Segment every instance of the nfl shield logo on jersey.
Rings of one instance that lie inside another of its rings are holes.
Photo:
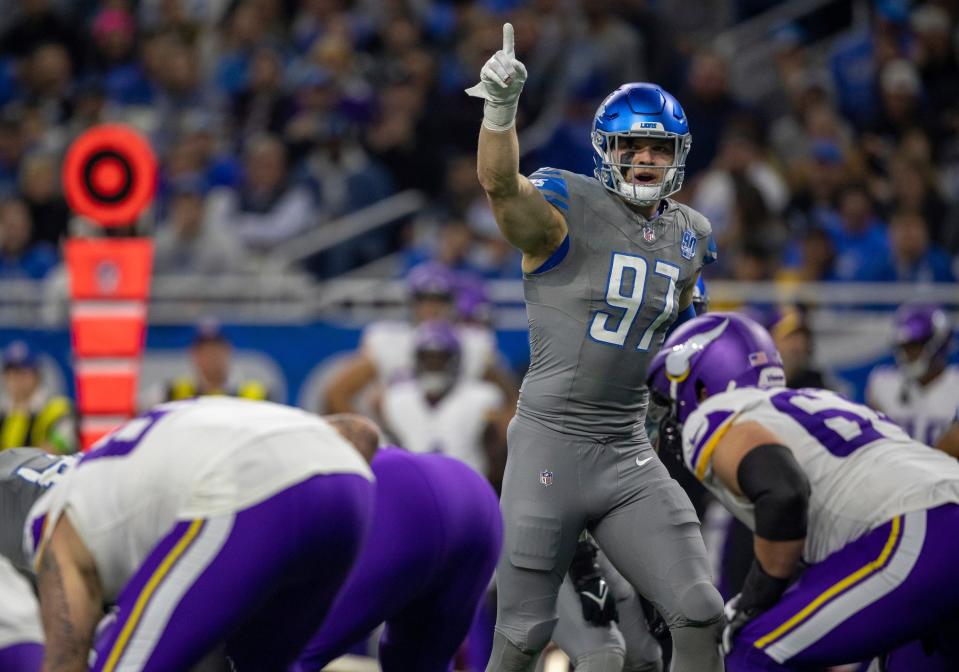
[[[651,227],[647,226],[643,230],[643,237],[646,242],[654,242],[656,238],[655,231]]]
[[[683,235],[681,243],[681,253],[684,258],[691,261],[695,255],[697,240],[693,231],[687,228]]]
[[[540,472],[540,483],[544,486],[550,486],[553,482],[553,472],[548,470],[544,470]]]

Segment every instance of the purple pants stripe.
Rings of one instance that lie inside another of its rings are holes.
[[[40,672],[43,658],[43,646],[38,643],[24,643],[0,648],[0,669],[4,672]]]
[[[902,517],[898,516],[889,523],[890,530],[887,540],[877,558],[871,561],[829,587],[812,600],[798,612],[777,628],[756,640],[754,646],[762,650],[779,640],[837,598],[861,583],[874,573],[886,566],[894,550],[902,538]]]
[[[117,622],[105,628],[95,646],[97,661],[91,670],[101,672],[114,648],[123,649],[114,669],[153,672],[189,669],[208,653],[222,647],[240,669],[280,670],[292,661],[318,627],[348,573],[366,531],[372,507],[373,483],[360,476],[349,474],[315,476],[235,514],[207,519],[165,574],[160,571],[196,523],[180,522],[154,549],[118,597]],[[119,639],[125,630],[130,632],[123,648]]]
[[[955,582],[955,558],[959,553],[959,505],[949,504],[925,511],[912,512],[882,525],[806,570],[775,607],[756,618],[740,631],[731,654],[726,658],[726,669],[731,672],[759,670],[789,670],[845,664],[870,659],[925,635],[959,609],[959,582]]]

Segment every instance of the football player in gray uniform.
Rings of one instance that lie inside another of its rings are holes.
[[[723,669],[716,643],[722,621],[722,599],[713,585],[698,520],[687,496],[671,478],[651,447],[643,427],[648,394],[643,382],[648,364],[679,312],[692,317],[692,295],[701,268],[715,257],[709,222],[699,213],[667,197],[680,189],[691,141],[687,120],[677,99],[653,83],[623,84],[601,104],[593,123],[595,178],[543,167],[528,178],[520,174],[515,116],[527,69],[514,55],[512,25],[504,24],[504,46],[483,66],[480,83],[466,92],[486,100],[478,148],[478,175],[503,236],[523,253],[524,289],[530,327],[531,362],[508,435],[509,450],[501,502],[505,523],[505,547],[497,570],[498,612],[489,672],[527,670],[549,640],[556,622],[556,597],[582,530],[587,528],[618,571],[662,613],[672,633],[674,672],[709,672]]]

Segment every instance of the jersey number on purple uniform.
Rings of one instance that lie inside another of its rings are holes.
[[[867,407],[849,402],[831,393],[809,389],[784,391],[771,396],[771,402],[779,411],[790,416],[832,454],[838,457],[846,457],[865,445],[886,437],[873,423],[886,419]]]

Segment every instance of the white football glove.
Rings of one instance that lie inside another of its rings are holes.
[[[481,71],[481,82],[466,90],[467,95],[485,99],[483,126],[494,131],[505,131],[512,127],[515,122],[516,111],[519,97],[527,77],[527,72],[524,64],[515,58],[513,25],[506,22],[503,26],[503,49],[497,52],[486,62]]]

